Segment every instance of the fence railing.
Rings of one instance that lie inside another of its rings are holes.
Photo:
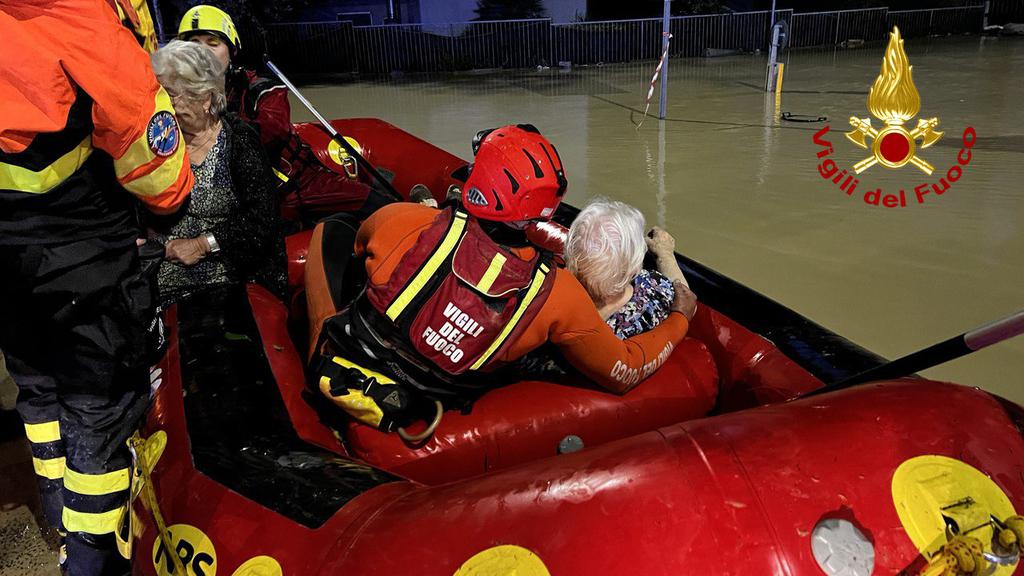
[[[953,34],[962,32],[966,30],[973,31],[981,30],[984,13],[984,6],[971,6],[967,7],[944,8],[925,10],[916,10],[894,11],[889,12],[889,26],[898,25],[904,38],[910,38],[922,36]]]
[[[1010,22],[1024,22],[1024,3],[1020,0],[989,0],[989,24],[1001,25]]]
[[[440,24],[391,25],[356,27],[347,22],[325,22],[274,24],[267,27],[266,41],[269,54],[288,69],[303,73],[351,73],[430,72],[496,68],[522,68],[558,65],[563,62],[579,65],[655,60],[661,52],[662,20],[647,19],[555,24],[546,19]],[[776,19],[790,22],[790,47],[838,46],[851,40],[882,41],[895,23],[906,37],[975,32],[980,31],[985,8],[978,6],[897,11],[880,8],[804,13],[794,13],[790,10],[775,11]],[[733,52],[750,52],[768,47],[771,22],[770,11],[672,17],[670,23],[672,37],[670,53],[674,56],[708,56]],[[997,5],[1006,0],[992,0]]]

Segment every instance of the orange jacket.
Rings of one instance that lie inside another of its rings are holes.
[[[585,289],[570,273],[563,269],[557,269],[553,287],[544,305],[520,337],[503,351],[496,359],[501,362],[511,362],[549,341],[556,345],[569,362],[592,381],[610,390],[621,393],[630,389],[659,368],[674,347],[686,334],[688,322],[683,314],[675,312],[653,330],[626,340],[620,340],[600,316]],[[358,231],[354,247],[356,255],[364,257],[369,282],[380,284],[388,280],[406,251],[414,245],[420,233],[432,224],[438,209],[410,203],[398,203],[383,207],[364,222]],[[316,333],[325,319],[336,313],[328,296],[313,287],[324,282],[320,254],[320,235],[315,232],[310,247],[306,270],[311,325]],[[519,252],[524,258],[532,256],[531,248]],[[314,333],[311,343],[317,341]]]
[[[148,54],[140,47],[132,33],[119,22],[116,11],[105,0],[0,0],[0,37],[4,48],[0,52],[0,202],[13,212],[25,211],[28,204],[35,210],[66,216],[69,210],[56,197],[72,189],[83,201],[101,205],[109,200],[86,189],[99,187],[101,168],[96,152],[113,159],[113,179],[156,213],[173,213],[187,196],[193,181],[182,136],[174,117],[170,99],[153,74]],[[83,180],[82,171],[92,171],[92,177]]]

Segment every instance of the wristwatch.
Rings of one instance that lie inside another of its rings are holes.
[[[209,246],[211,254],[215,254],[220,251],[220,247],[212,233],[206,233],[204,236]]]

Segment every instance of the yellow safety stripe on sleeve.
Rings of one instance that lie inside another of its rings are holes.
[[[424,287],[430,279],[434,277],[438,269],[455,248],[466,226],[466,215],[457,211],[450,227],[438,248],[414,277],[387,309],[386,314],[390,319],[395,320]]]
[[[33,424],[25,424],[26,436],[31,443],[40,444],[56,441],[61,438],[59,424],[58,420]]]
[[[123,512],[124,505],[113,510],[100,513],[92,513],[80,512],[64,506],[62,516],[64,528],[67,532],[84,532],[96,535],[100,535],[114,532],[118,526],[120,517]]]
[[[179,178],[184,160],[184,146],[179,146],[178,150],[153,171],[126,182],[122,181],[122,186],[130,192],[138,196],[149,197],[161,194],[174,184]]]
[[[500,273],[507,259],[502,253],[496,253],[490,264],[477,285],[477,289],[483,293],[487,293]]]
[[[126,468],[102,474],[84,474],[68,468],[64,476],[64,488],[78,494],[95,496],[99,496],[118,492],[129,488],[129,470]]]
[[[272,168],[272,172],[273,172],[275,176],[283,182],[287,183],[289,180],[288,176],[276,169],[277,168]]]
[[[122,179],[128,174],[142,166],[160,158],[154,153],[149,144],[147,130],[143,130],[141,134],[115,162],[115,172],[118,179]],[[158,112],[165,111],[174,114],[174,110],[169,96],[162,86],[156,93],[152,112],[146,118],[150,118]],[[178,149],[182,148],[181,135],[179,127],[178,141]]]
[[[66,468],[66,458],[62,457],[47,459],[41,459],[33,457],[33,467],[37,475],[52,480],[59,480],[64,476]]]
[[[496,339],[492,343],[485,352],[470,368],[470,370],[477,370],[485,364],[491,357],[503,344],[517,324],[542,287],[549,269],[546,264],[541,264],[535,274],[530,286],[522,299],[513,315],[503,328]]]
[[[139,138],[129,146],[128,151],[119,159],[115,159],[115,170],[118,180],[125,189],[138,196],[149,197],[156,196],[166,191],[179,179],[186,159],[186,147],[179,126],[177,135],[179,141],[175,150],[169,157],[159,157],[150,149],[147,131],[143,131]],[[169,97],[162,87],[156,95],[153,115],[162,110],[174,114]],[[144,169],[148,164],[160,162],[157,167],[148,172]]]
[[[79,170],[90,156],[93,150],[90,134],[80,144],[40,171],[34,171],[7,163],[0,162],[0,189],[15,190],[28,193],[39,194],[47,192],[63,182]]]

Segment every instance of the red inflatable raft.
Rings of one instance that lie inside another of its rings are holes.
[[[882,360],[778,304],[684,257],[679,260],[703,303],[687,338],[660,371],[624,397],[608,394],[581,382],[521,382],[487,393],[466,413],[448,412],[433,437],[418,447],[348,420],[323,406],[307,387],[301,353],[290,334],[303,334],[301,272],[308,233],[288,240],[295,314],[257,286],[210,290],[168,310],[169,348],[153,375],[160,383],[136,450],[143,472],[136,480],[132,528],[135,571],[143,574],[264,575],[289,574],[429,575],[756,574],[920,574],[948,559],[947,542],[968,534],[981,544],[993,574],[1012,575],[1019,563],[1014,551],[999,544],[1002,522],[1024,511],[1024,409],[979,390],[916,378],[867,384],[839,392],[786,402],[807,391],[879,364]],[[368,161],[393,173],[398,191],[420,182],[443,194],[464,161],[377,119],[335,121],[337,130],[360,141]],[[299,127],[314,149],[326,149],[328,140],[318,128]],[[556,216],[566,225],[576,213],[567,206]]]

